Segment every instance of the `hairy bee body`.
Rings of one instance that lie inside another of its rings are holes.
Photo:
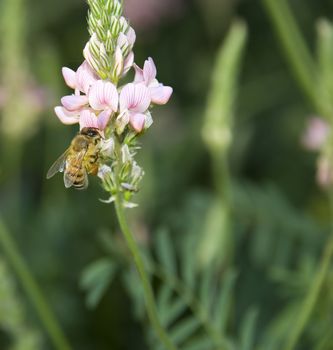
[[[98,160],[99,158],[99,146],[101,139],[101,137],[97,129],[93,128],[83,128],[79,134],[73,138],[70,146],[56,161],[49,170],[47,174],[47,178],[50,178],[58,172],[64,172],[64,182],[66,189],[72,186],[77,189],[85,189],[88,185],[88,174],[97,175],[99,166]]]

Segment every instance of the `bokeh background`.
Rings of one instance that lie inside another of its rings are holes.
[[[158,69],[158,80],[175,88],[169,105],[154,109],[154,125],[143,137],[139,160],[146,173],[141,190],[135,199],[141,205],[128,213],[137,239],[153,253],[156,232],[164,228],[177,248],[185,236],[196,235],[200,241],[214,233],[218,249],[214,251],[223,261],[217,278],[223,281],[227,265],[235,272],[234,285],[230,294],[226,335],[236,349],[244,349],[237,343],[241,338],[243,321],[249,310],[255,310],[256,320],[251,334],[253,343],[248,349],[282,349],[291,328],[291,322],[316,277],[320,259],[327,238],[330,219],[327,197],[316,183],[316,154],[306,151],[300,141],[308,118],[318,113],[302,91],[285,56],[262,1],[250,0],[125,0],[125,13],[136,31],[135,60],[141,66],[147,57],[153,57]],[[67,148],[78,127],[61,125],[53,111],[61,97],[69,92],[61,77],[61,66],[76,69],[82,62],[82,50],[88,38],[86,23],[88,5],[82,0],[0,0],[0,124],[0,213],[2,223],[17,245],[74,349],[87,350],[149,349],[148,342],[144,335],[148,325],[133,313],[136,304],[123,281],[126,268],[118,266],[111,281],[107,281],[95,308],[87,306],[87,287],[82,281],[82,271],[96,260],[107,259],[124,248],[112,205],[103,204],[99,199],[107,199],[98,180],[92,177],[88,191],[65,190],[60,174],[46,182],[45,175],[50,165]],[[228,170],[231,194],[228,203],[228,226],[219,220],[225,214],[214,207],[218,193],[211,155],[202,135],[213,71],[217,55],[231,25],[237,17],[246,23],[248,34],[239,71],[232,123],[232,144],[228,152]],[[4,250],[0,247],[0,349],[23,349],[51,349],[52,345]],[[319,300],[307,323],[298,349],[333,349],[331,332],[333,304],[332,271],[325,276]],[[311,52],[315,55],[317,36],[316,23],[322,17],[330,19],[333,12],[333,1],[290,0],[290,5]],[[205,262],[204,241],[198,248]],[[216,237],[223,236],[228,229],[228,243]],[[181,253],[176,259],[180,265],[183,257]]]

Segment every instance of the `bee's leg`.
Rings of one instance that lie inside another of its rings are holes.
[[[96,176],[98,173],[99,165],[97,164],[93,164],[95,165],[92,165],[90,170],[89,173],[90,174]]]

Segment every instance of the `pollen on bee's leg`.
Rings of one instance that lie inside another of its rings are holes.
[[[96,176],[98,173],[99,166],[95,164],[96,165],[92,166],[89,172],[90,175]]]

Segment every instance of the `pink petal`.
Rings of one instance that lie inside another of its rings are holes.
[[[313,117],[309,119],[308,124],[304,133],[302,137],[302,143],[306,149],[315,151],[321,149],[327,140],[330,132],[330,126],[326,121],[319,117]]]
[[[87,104],[88,104],[88,100],[87,96],[82,95],[78,96],[74,95],[69,95],[71,96],[63,96],[65,97],[61,98],[61,101],[64,107],[68,110],[72,112],[80,110],[81,108]]]
[[[130,27],[127,32],[126,34],[128,42],[130,47],[133,47],[134,44],[136,39],[136,34],[133,28],[131,27]]]
[[[77,84],[77,88],[84,93],[87,94],[91,85],[98,80],[98,78],[94,71],[92,69],[87,61],[84,61],[78,69],[76,74]]]
[[[80,130],[81,130],[86,127],[94,128],[98,129],[98,122],[97,118],[95,114],[88,110],[83,110],[80,114],[80,120],[79,118],[80,126]]]
[[[79,122],[79,119],[80,117],[78,113],[73,113],[67,110],[64,107],[58,106],[54,108],[54,110],[57,116],[63,124],[69,125],[74,124]]]
[[[98,115],[97,120],[98,127],[100,130],[104,130],[106,127],[110,119],[112,113],[113,112],[109,109],[102,112]]]
[[[162,105],[166,104],[169,100],[172,94],[173,90],[172,88],[168,86],[164,86],[161,84],[157,87],[153,87],[149,88],[151,95],[151,99],[152,103],[160,105]]]
[[[118,37],[117,44],[118,47],[123,48],[125,45],[127,48],[128,44],[128,40],[127,37],[124,33],[120,33]]]
[[[135,70],[135,74],[134,83],[139,83],[144,81],[143,72],[143,71],[140,67],[135,64],[133,66]]]
[[[140,113],[130,114],[130,124],[135,131],[139,133],[140,132],[144,129],[146,116],[143,114]]]
[[[143,71],[143,75],[145,83],[148,85],[156,78],[157,72],[156,67],[153,60],[149,56],[148,60],[145,61]]]
[[[62,70],[62,74],[67,85],[68,86],[73,89],[77,88],[76,87],[76,82],[77,84],[76,77],[76,73],[72,70],[66,67],[63,67]]]
[[[135,84],[131,83],[124,86],[120,94],[120,110],[122,111],[126,109],[131,110],[129,111],[140,113],[145,112],[148,108],[151,102],[150,93],[147,87],[143,84]]]
[[[125,59],[124,61],[123,74],[124,75],[128,72],[133,65],[134,61],[134,54],[132,50]]]
[[[98,110],[102,110],[110,107],[112,111],[117,111],[118,107],[118,93],[116,87],[110,82],[99,80],[93,84],[89,92],[89,102],[92,108]]]

